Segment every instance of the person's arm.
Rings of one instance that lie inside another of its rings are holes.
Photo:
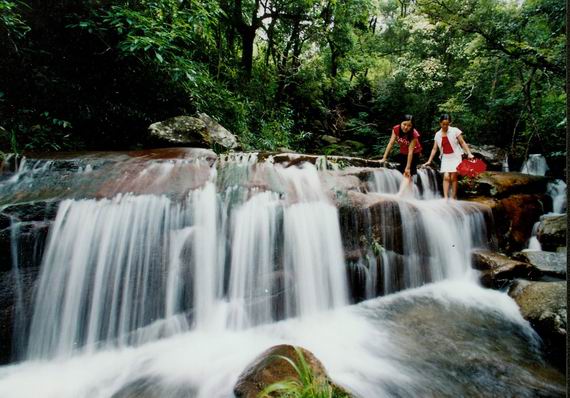
[[[381,161],[384,162],[387,160],[388,155],[390,152],[397,138],[395,133],[392,129],[392,134],[388,144],[386,148],[385,152]]]
[[[457,138],[458,141],[461,146],[468,155],[468,158],[474,158],[474,156],[471,152],[467,144],[463,138],[462,134],[459,134]]]
[[[413,152],[418,142],[418,138],[414,138],[409,145],[408,148],[407,160],[406,167],[404,172],[404,176],[409,177],[410,177],[411,173],[411,165],[413,157]]]
[[[436,153],[437,149],[437,143],[434,139],[434,142],[433,147],[427,162],[424,163],[423,166],[427,166],[427,165],[431,164],[432,161]]]

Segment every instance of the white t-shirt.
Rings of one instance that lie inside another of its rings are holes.
[[[460,145],[458,141],[458,137],[462,134],[461,130],[455,127],[450,126],[448,129],[447,134],[448,139],[453,149],[454,153],[453,155],[457,156],[461,156],[464,152]],[[442,129],[436,132],[435,139],[436,142],[440,151],[440,158],[443,154],[442,141]]]

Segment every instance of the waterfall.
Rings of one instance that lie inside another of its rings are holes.
[[[552,202],[552,213],[558,214],[562,214],[566,212],[567,204],[567,188],[566,183],[562,180],[558,179],[548,183],[547,190],[547,195],[551,196]]]
[[[509,167],[508,158],[508,154],[505,154],[505,156],[503,160],[502,159],[501,167],[501,171],[505,172],[509,172],[510,171]]]
[[[399,192],[400,185],[403,179],[403,175],[397,170],[385,168],[381,168],[372,172],[372,177],[368,183],[369,191],[372,192],[388,194],[395,194]],[[417,174],[413,179],[414,183],[412,190],[412,197],[424,199],[434,199],[439,198],[437,178],[437,172],[430,168],[419,168]]]
[[[322,188],[316,168],[311,165],[289,168],[278,166],[256,167],[247,158],[221,173],[222,179],[232,175],[249,182],[267,174],[284,192],[263,191],[254,187],[230,185],[221,196],[216,189],[217,172],[201,188],[191,191],[183,201],[165,196],[120,194],[111,199],[62,200],[52,228],[39,279],[27,351],[27,358],[47,358],[73,355],[76,350],[90,352],[108,346],[137,345],[189,329],[217,331],[230,327],[238,330],[288,317],[309,315],[348,304],[337,208],[329,200]]]
[[[563,180],[557,179],[548,183],[546,193],[552,199],[552,212],[547,214],[562,214],[566,212],[567,204],[567,188],[566,184]],[[528,160],[523,164],[522,172],[525,173],[544,176],[549,169],[545,159],[541,154],[530,154]],[[542,247],[537,237],[538,228],[542,220],[542,216],[540,220],[534,223],[527,247],[523,251],[541,251]]]
[[[61,200],[50,229],[38,276],[29,333],[15,325],[24,340],[23,362],[0,368],[0,396],[10,398],[100,398],[142,396],[229,398],[238,376],[259,353],[275,344],[296,344],[308,348],[324,363],[332,379],[359,396],[470,396],[482,391],[490,396],[506,392],[521,396],[558,394],[563,388],[550,373],[534,370],[540,358],[534,334],[508,295],[479,287],[471,267],[471,249],[487,245],[486,208],[475,203],[440,199],[435,171],[420,168],[410,196],[397,196],[401,174],[388,169],[333,169],[301,162],[286,168],[256,154],[221,155],[215,162],[196,162],[192,158],[128,160],[75,167],[67,196],[56,196]],[[13,252],[21,241],[23,224],[12,227]],[[12,269],[22,271],[20,257],[14,255]],[[361,289],[355,297],[353,283]],[[515,376],[526,372],[524,381]]]
[[[522,173],[534,175],[544,176],[549,169],[545,159],[541,154],[530,154],[528,158],[524,163],[521,169]]]

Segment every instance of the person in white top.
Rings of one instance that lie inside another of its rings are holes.
[[[447,113],[440,116],[440,130],[436,133],[433,147],[428,160],[423,166],[429,165],[432,161],[438,148],[440,152],[441,165],[440,172],[444,173],[443,180],[443,195],[446,200],[449,196],[449,189],[451,184],[451,198],[456,199],[457,195],[457,166],[461,163],[463,152],[467,153],[469,159],[474,157],[462,136],[462,131],[455,127],[450,126],[451,122],[451,117]]]

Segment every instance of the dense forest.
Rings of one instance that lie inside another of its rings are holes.
[[[148,124],[174,116],[204,111],[238,136],[244,150],[276,150],[283,147],[299,151],[347,155],[376,156],[384,149],[392,127],[403,113],[413,113],[428,148],[441,112],[452,113],[456,125],[465,132],[468,143],[491,144],[509,149],[511,157],[522,159],[528,153],[542,153],[553,163],[565,161],[566,101],[566,6],[564,0],[202,0],[0,0],[0,116],[1,148],[5,152],[37,150],[127,149],[147,146]]]

